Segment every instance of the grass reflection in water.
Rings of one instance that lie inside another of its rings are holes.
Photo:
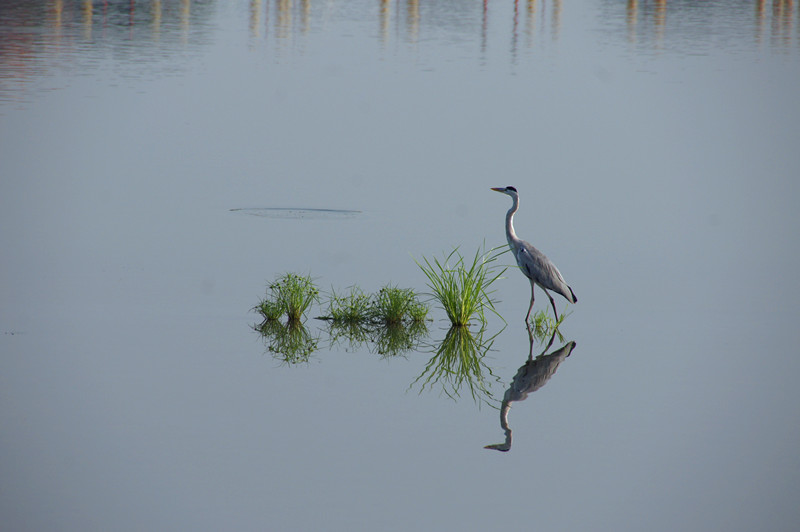
[[[269,351],[278,359],[288,364],[295,364],[308,362],[310,355],[318,348],[319,337],[313,337],[307,328],[298,321],[288,321],[284,323],[277,320],[266,320],[253,328],[261,334]]]
[[[499,332],[489,338],[484,337],[486,330],[484,326],[474,334],[469,328],[461,326],[451,326],[444,339],[437,345],[433,346],[433,355],[420,376],[409,386],[420,385],[420,393],[427,388],[441,387],[441,392],[453,399],[459,398],[463,389],[469,392],[470,396],[478,403],[492,402],[491,383],[500,381],[484,360],[486,353],[490,350],[495,339]]]
[[[376,323],[366,324],[352,323],[346,324],[331,322],[328,327],[329,339],[331,348],[342,348],[355,351],[364,348],[383,357],[392,357],[419,350],[421,341],[428,336],[428,328],[424,322],[413,322],[406,324],[384,324]]]

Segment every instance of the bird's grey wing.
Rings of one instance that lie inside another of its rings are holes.
[[[517,252],[517,263],[527,276],[542,287],[556,291],[571,300],[569,293],[569,289],[560,272],[554,264],[540,251],[529,243],[523,241]]]

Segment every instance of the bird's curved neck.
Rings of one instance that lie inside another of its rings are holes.
[[[507,432],[510,435],[511,430],[508,424],[508,416],[510,409],[511,405],[511,401],[505,400],[502,403],[500,415],[500,420],[501,428]]]
[[[512,207],[508,211],[506,217],[506,231],[508,243],[512,250],[514,249],[514,243],[519,240],[515,232],[513,224],[513,216],[517,211],[519,207],[519,197],[513,197],[513,203]]]

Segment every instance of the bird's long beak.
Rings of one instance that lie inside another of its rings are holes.
[[[504,192],[505,190],[504,188],[496,187],[491,187],[491,190],[498,192]]]

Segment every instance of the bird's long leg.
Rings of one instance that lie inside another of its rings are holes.
[[[529,347],[529,354],[528,361],[532,361],[533,359],[532,355],[534,343],[534,332],[531,327],[531,323],[526,321],[526,326],[529,336],[529,342],[530,340]]]
[[[556,321],[557,323],[558,321],[558,312],[557,312],[553,297],[551,296],[547,290],[544,290],[549,299],[554,310],[554,317]]]
[[[531,282],[531,296],[529,308],[525,319],[525,323],[527,324],[534,304],[535,295],[534,292],[534,288],[535,286],[533,282]]]

